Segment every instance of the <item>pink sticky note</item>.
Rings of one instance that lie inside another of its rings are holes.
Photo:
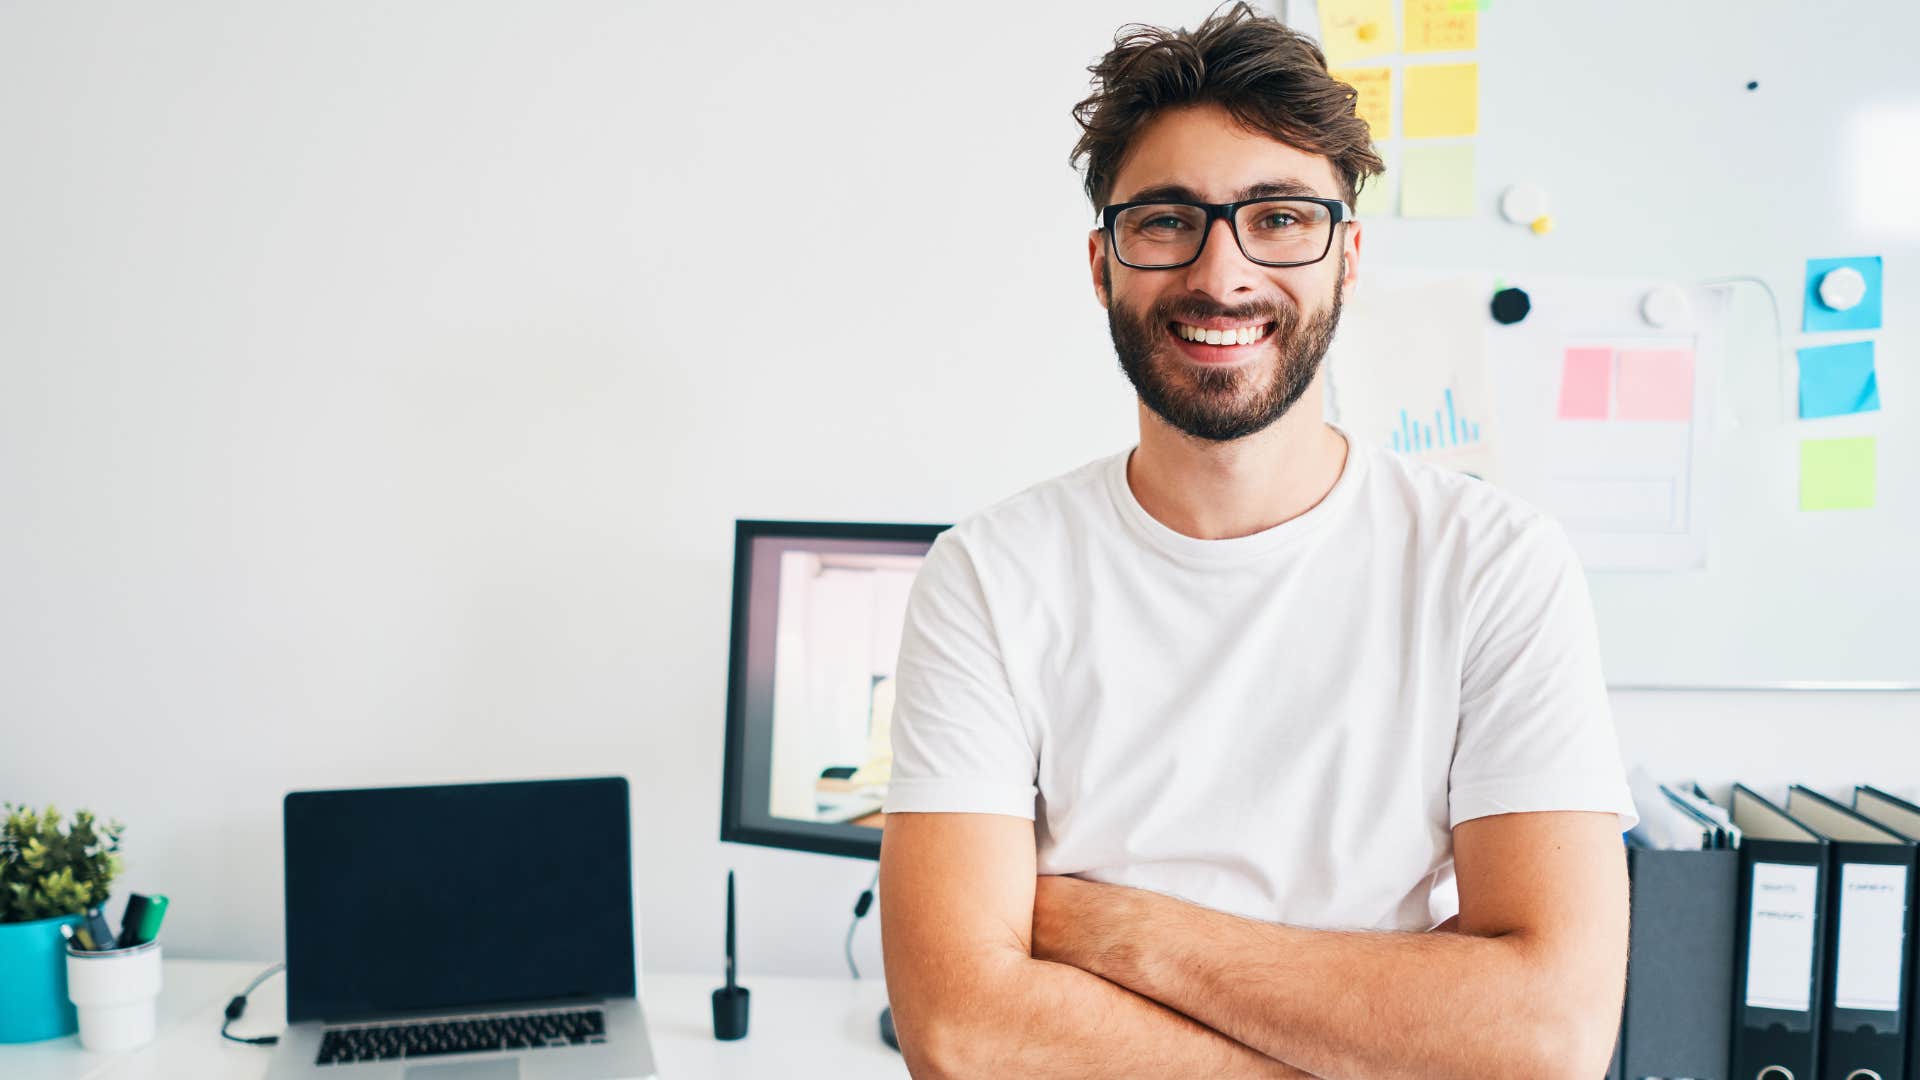
[[[1560,419],[1603,419],[1607,418],[1613,353],[1608,348],[1569,348],[1565,352],[1558,412]]]
[[[1694,356],[1690,349],[1648,349],[1644,350],[1621,350],[1618,357],[1619,368],[1616,391],[1616,419],[1647,420],[1685,421],[1691,419],[1693,398]]]

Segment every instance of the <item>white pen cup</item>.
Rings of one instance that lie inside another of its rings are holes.
[[[79,1041],[85,1050],[112,1053],[136,1049],[153,1040],[156,1027],[157,1000],[162,984],[161,951],[158,941],[128,948],[99,951],[67,950],[68,997],[77,1009]]]

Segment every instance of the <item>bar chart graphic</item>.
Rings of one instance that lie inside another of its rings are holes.
[[[1460,414],[1456,409],[1453,387],[1443,389],[1441,403],[1433,410],[1431,423],[1427,421],[1423,410],[1398,409],[1398,427],[1390,431],[1389,445],[1395,452],[1414,453],[1468,446],[1480,442],[1479,423]]]

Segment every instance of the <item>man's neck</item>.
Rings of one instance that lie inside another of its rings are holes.
[[[1145,512],[1174,531],[1198,539],[1225,539],[1247,536],[1281,524],[1312,509],[1328,494],[1342,473],[1349,451],[1347,440],[1323,421],[1321,382],[1317,377],[1304,395],[1278,421],[1258,433],[1222,444],[1196,439],[1172,427],[1144,406],[1140,406],[1141,441],[1127,464],[1127,482]]]

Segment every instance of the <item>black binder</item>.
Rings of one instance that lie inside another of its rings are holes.
[[[1920,1076],[1920,1004],[1920,943],[1920,904],[1911,896],[1908,909],[1906,961],[1907,965],[1906,997],[1907,1006],[1901,1021],[1906,1027],[1906,1065],[1908,1078]],[[1854,788],[1853,805],[1856,812],[1910,840],[1920,841],[1920,806],[1865,785]]]
[[[1818,1014],[1823,995],[1823,917],[1828,876],[1828,845],[1826,839],[1744,785],[1734,784],[1730,816],[1744,834],[1739,854],[1739,878],[1731,1038],[1732,1076],[1744,1080],[1815,1080],[1820,1056]]]
[[[1916,859],[1914,843],[1808,788],[1796,785],[1790,790],[1785,810],[1829,840],[1829,882],[1823,919],[1826,957],[1820,1021],[1823,1075],[1838,1077],[1878,1076],[1881,1080],[1906,1080],[1903,1016],[1906,1009],[1907,928]]]
[[[1729,1076],[1728,1034],[1733,1021],[1732,982],[1739,858],[1737,850],[1664,850],[1629,848],[1628,859],[1631,883],[1629,958],[1621,1038],[1620,1075],[1627,1077],[1698,1077],[1723,1079]]]

